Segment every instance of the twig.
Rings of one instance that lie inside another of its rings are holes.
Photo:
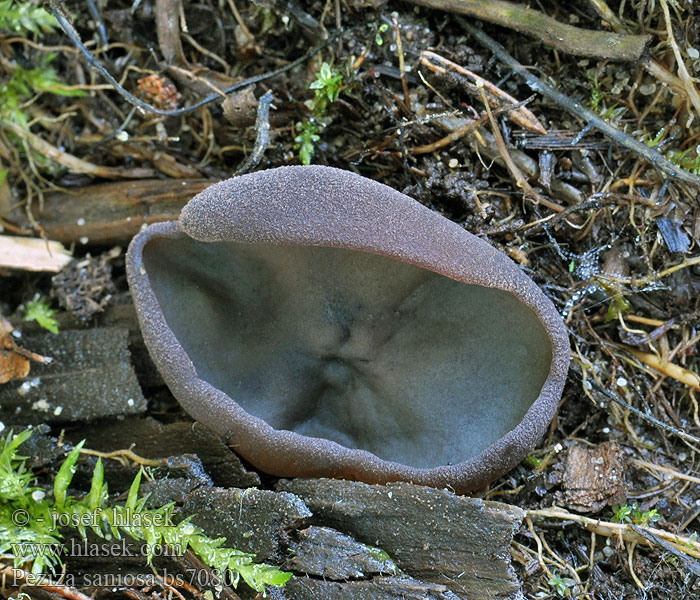
[[[138,98],[123,88],[111,74],[87,49],[83,44],[77,32],[70,22],[57,0],[49,0],[50,10],[61,27],[75,45],[81,52],[88,66],[98,71],[114,88],[126,100],[144,112],[150,112],[165,116],[175,116],[185,114],[193,111],[219,99],[224,95],[258,82],[265,81],[292,69],[307,61],[328,45],[333,40],[334,36],[330,37],[321,44],[317,46],[298,59],[276,70],[241,81],[223,90],[219,93],[212,94],[206,97],[201,101],[191,106],[178,109],[168,110],[160,109]]]
[[[683,439],[696,444],[700,444],[700,438],[667,424],[644,412],[632,406],[593,380],[587,378],[585,381],[594,389],[625,409],[636,415],[638,417]],[[569,371],[578,377],[583,384],[584,379],[582,374],[573,368]]]
[[[530,185],[511,157],[498,127],[493,116],[482,82],[477,82],[477,86],[481,94],[481,98],[487,112],[490,122],[493,134],[501,156],[511,174],[515,180],[517,187],[523,190],[524,194],[532,200],[536,204],[540,204],[558,212],[562,212],[564,208],[557,204],[546,199],[536,192]]]
[[[235,171],[234,175],[241,175],[251,170],[257,166],[261,159],[269,142],[269,132],[270,128],[269,115],[271,105],[274,98],[272,92],[268,90],[259,100],[256,122],[256,132],[257,132],[255,144],[252,152],[240,167]]]
[[[84,173],[108,179],[118,179],[133,178],[138,179],[155,177],[157,172],[152,169],[134,167],[136,168],[110,167],[102,166],[83,160],[52,145],[28,130],[10,121],[2,120],[0,126],[6,128],[42,155],[53,160],[72,171],[78,173]]]
[[[395,30],[400,74],[404,95],[405,103],[409,111],[412,112],[411,104],[407,82],[405,67],[405,62],[402,42],[399,24],[397,18],[394,16],[392,20]]]
[[[691,371],[669,361],[665,361],[655,354],[641,351],[624,345],[619,345],[644,364],[658,372],[700,392],[700,377]]]
[[[528,517],[552,518],[565,521],[571,521],[579,524],[589,531],[608,537],[619,537],[627,542],[640,542],[651,545],[650,541],[642,534],[637,531],[639,527],[625,523],[616,523],[587,517],[566,511],[555,506],[550,509],[532,509],[526,511]],[[648,532],[655,536],[668,542],[678,549],[680,545],[682,551],[694,557],[700,556],[700,542],[694,541],[690,537],[676,535],[657,528],[643,528]]]
[[[698,561],[688,557],[684,552],[680,552],[675,546],[667,542],[650,530],[630,524],[631,528],[650,542],[660,546],[678,558],[691,573],[696,576],[700,576],[700,564]]]
[[[476,86],[480,81],[489,99],[489,104],[494,108],[511,107],[506,110],[506,114],[517,124],[533,132],[545,135],[547,131],[536,116],[524,106],[513,107],[519,104],[517,100],[490,82],[465,68],[433,52],[425,50],[421,55],[421,63],[433,71],[444,74],[449,70],[457,73],[468,79]]]
[[[694,107],[696,112],[700,115],[700,96],[686,67],[679,48],[676,42],[673,31],[668,6],[666,0],[661,0],[661,6],[663,11],[666,24],[667,38],[667,43],[669,43],[673,51],[676,60],[678,71],[678,75],[684,87],[684,89],[690,102]]]
[[[514,72],[521,76],[532,90],[541,94],[557,104],[568,113],[577,118],[582,118],[591,126],[595,128],[618,144],[640,155],[653,166],[668,175],[700,188],[700,178],[680,168],[668,160],[652,148],[614,127],[577,101],[573,100],[536,77],[524,66],[510,56],[503,46],[478,28],[471,25],[465,19],[457,18],[461,25],[474,37],[481,43],[488,48],[505,64],[512,68]]]
[[[498,0],[409,0],[415,4],[466,15],[510,28],[538,39],[548,46],[570,54],[608,59],[615,61],[636,61],[641,58],[652,38],[651,35],[628,35],[583,29],[567,25],[526,6]]]

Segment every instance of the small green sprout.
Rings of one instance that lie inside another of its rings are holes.
[[[572,588],[576,583],[574,579],[561,577],[558,573],[553,573],[553,577],[548,580],[548,584],[556,593],[561,598],[566,598],[571,597]]]
[[[606,105],[604,92],[602,90],[602,85],[600,81],[597,77],[590,77],[589,80],[591,83],[591,96],[589,101],[589,105],[592,111],[596,113],[603,119],[607,121],[615,121],[627,111],[626,107],[619,107],[616,102],[610,106]]]
[[[58,333],[58,321],[52,317],[59,311],[50,307],[47,299],[41,297],[37,294],[32,301],[27,302],[23,318],[26,321],[35,321],[43,328],[53,333]]]
[[[324,62],[319,70],[316,74],[316,80],[310,84],[309,88],[316,91],[314,99],[312,103],[312,111],[316,114],[322,115],[325,111],[328,104],[336,101],[343,87],[343,78],[341,74],[336,71],[333,71],[328,63]]]
[[[383,44],[383,40],[382,33],[385,33],[388,29],[389,28],[388,24],[384,23],[379,27],[379,31],[376,33],[375,37],[375,41],[378,46],[382,46]]]
[[[639,525],[646,526],[661,519],[661,516],[655,508],[647,511],[640,511],[636,502],[632,506],[625,504],[612,506],[613,514],[613,522]]]
[[[310,164],[315,151],[315,144],[320,138],[319,133],[327,124],[326,113],[328,106],[337,100],[344,87],[342,74],[332,69],[328,63],[324,62],[317,73],[315,81],[310,84],[309,88],[314,90],[315,94],[310,106],[312,117],[298,125],[298,134],[295,139],[294,148],[298,150],[301,162],[306,165]]]

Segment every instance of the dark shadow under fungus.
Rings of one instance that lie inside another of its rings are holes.
[[[568,367],[568,343],[564,326],[550,302],[510,259],[452,223],[390,188],[347,172],[324,167],[292,167],[254,173],[214,185],[195,197],[182,212],[181,224],[157,224],[136,237],[128,254],[128,274],[145,340],[166,381],[188,412],[231,440],[232,445],[253,464],[272,474],[290,476],[338,476],[374,482],[402,479],[464,491],[478,487],[515,465],[539,440],[554,413]]]

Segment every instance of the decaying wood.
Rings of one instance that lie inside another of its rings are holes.
[[[577,445],[571,446],[568,451],[565,471],[563,479],[563,502],[568,508],[581,512],[598,512],[607,505],[620,504],[625,503],[627,492],[625,477],[626,467],[621,447],[615,442],[611,441],[602,443],[593,448],[589,448]]]
[[[92,185],[69,191],[47,193],[43,208],[35,212],[35,217],[42,227],[47,237],[64,243],[125,244],[139,231],[144,224],[177,219],[181,208],[195,195],[216,181],[201,179],[167,180],[154,179]],[[10,215],[1,215],[22,227],[31,227],[23,210],[18,209]]]
[[[339,480],[296,479],[280,482],[279,488],[301,497],[313,514],[310,523],[334,528],[362,543],[377,546],[387,553],[403,572],[421,581],[443,585],[461,598],[498,599],[519,597],[519,584],[510,565],[509,552],[512,536],[524,516],[523,511],[517,507],[455,495],[446,491],[403,483],[382,486]]]
[[[399,569],[387,554],[378,549],[369,547],[356,541],[350,537],[331,528],[312,526],[297,532],[296,539],[290,546],[291,556],[284,566],[284,570],[291,570],[327,580],[340,581],[386,575],[398,575]]]
[[[43,240],[38,238],[29,238],[0,235],[0,267],[30,271],[58,272],[72,260],[71,253],[64,248],[60,242]]]
[[[364,598],[507,599],[520,597],[519,584],[511,568],[509,557],[511,540],[525,513],[517,507],[454,495],[450,492],[404,483],[377,485],[330,479],[280,480],[277,492],[249,488],[245,490],[201,488],[189,495],[183,505],[181,516],[196,515],[192,520],[210,535],[225,537],[229,545],[257,554],[258,560],[280,564],[295,574],[282,591],[283,597],[308,600],[319,598]]]
[[[35,352],[55,359],[50,365],[34,365],[30,376],[0,385],[0,421],[7,425],[84,421],[100,418],[144,412],[147,406],[132,366],[127,345],[128,332],[124,329],[108,328],[96,328],[83,331],[73,331],[24,337],[22,343]]]
[[[242,551],[256,554],[258,561],[280,563],[287,558],[287,538],[290,531],[305,525],[311,516],[311,512],[300,498],[290,493],[261,490],[255,488],[241,489],[206,488],[197,490],[188,497],[181,508],[184,516],[194,515],[192,522],[201,527],[212,537],[226,537],[227,545]]]
[[[215,485],[223,487],[246,487],[260,485],[260,479],[257,473],[246,470],[238,458],[228,447],[220,437],[198,423],[180,422],[164,425],[152,418],[131,417],[121,421],[103,422],[87,431],[80,434],[87,438],[86,447],[107,452],[122,448],[129,448],[138,455],[147,458],[162,458],[195,453]]]

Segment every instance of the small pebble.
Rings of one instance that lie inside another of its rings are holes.
[[[453,159],[450,159],[448,164],[449,168],[455,169],[456,168],[459,166],[459,161],[455,158],[451,158]]]
[[[689,47],[687,50],[687,53],[690,58],[695,59],[700,58],[700,53],[697,49],[693,47]]]

